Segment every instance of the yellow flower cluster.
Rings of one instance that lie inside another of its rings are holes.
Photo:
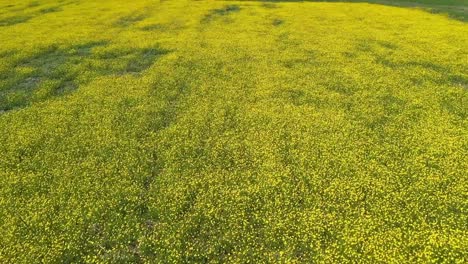
[[[468,253],[468,27],[464,19],[426,12],[432,5],[465,14],[465,0],[363,1],[317,2],[100,0],[54,0],[20,1],[0,0],[0,263],[436,263],[467,263]],[[424,8],[413,8],[414,2],[422,3]]]

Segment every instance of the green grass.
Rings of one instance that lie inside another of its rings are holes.
[[[0,263],[133,263],[465,263],[468,259],[468,52],[468,27],[465,20],[448,13],[427,12],[429,7],[451,6],[449,11],[465,15],[466,1],[404,1],[318,2],[242,1],[64,0],[16,1],[0,0]]]

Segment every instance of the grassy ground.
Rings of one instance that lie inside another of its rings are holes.
[[[340,2],[363,3],[369,3],[387,5],[399,7],[408,7],[421,9],[431,13],[448,15],[449,17],[466,22],[468,21],[468,0],[318,0],[314,2]],[[296,0],[284,0],[287,1],[298,1]]]
[[[100,1],[70,0],[0,1],[0,263],[133,262],[232,262],[255,263],[275,262],[372,263],[465,263],[468,259],[468,119],[468,27],[465,21],[411,7],[397,7],[389,4],[296,2],[104,0]],[[465,1],[453,0],[448,3],[466,9]],[[429,5],[438,1],[413,1]]]

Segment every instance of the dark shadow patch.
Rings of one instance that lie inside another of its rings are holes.
[[[367,127],[373,130],[380,131],[388,124],[394,122],[397,116],[401,115],[405,109],[406,105],[406,101],[395,96],[389,94],[381,96],[378,100],[378,104],[384,109],[383,114],[379,114],[372,117],[367,123]]]
[[[184,25],[180,23],[174,22],[173,23],[161,24],[160,23],[147,25],[140,27],[139,29],[143,31],[158,31],[162,32],[167,31],[171,31],[171,32],[179,30],[184,28]]]
[[[67,94],[75,90],[81,85],[86,83],[99,76],[134,74],[138,74],[150,67],[156,59],[170,52],[157,46],[148,48],[133,49],[129,48],[116,48],[106,47],[109,43],[105,41],[96,41],[71,46],[67,48],[61,48],[57,46],[51,46],[32,56],[21,60],[8,72],[2,72],[1,76],[5,77],[4,81],[0,82],[0,110],[5,111],[26,106],[33,102],[42,101],[52,97]],[[22,68],[28,68],[29,74],[20,74]]]
[[[24,23],[28,21],[33,18],[32,16],[28,16],[24,15],[26,16],[17,16],[0,19],[0,27],[11,26],[18,24]]]
[[[156,45],[155,47],[139,49],[127,49],[115,48],[102,51],[95,56],[99,61],[101,63],[93,67],[93,71],[97,72],[101,75],[112,75],[135,74],[140,73],[150,67],[154,62],[158,58],[169,53],[169,50],[163,49]]]
[[[390,68],[397,68],[398,66],[398,64],[388,58],[388,57],[380,55],[376,55],[375,57],[375,61],[376,63],[384,66]]]
[[[154,118],[148,123],[152,131],[158,131],[166,128],[173,124],[177,120],[177,115],[180,109],[180,102],[185,95],[190,91],[190,85],[187,81],[193,73],[194,65],[193,63],[182,63],[174,64],[174,72],[177,74],[170,74],[157,79],[153,86],[155,91],[150,95],[160,98],[161,94],[159,93],[163,92],[166,106],[157,110],[156,116],[159,118]]]
[[[357,54],[354,52],[347,51],[342,53],[344,57],[345,57],[349,59],[353,59],[357,57]]]
[[[468,78],[463,76],[464,75],[455,74],[452,74],[448,75],[448,78],[451,83],[457,86],[460,86],[465,89],[468,89]]]
[[[56,46],[49,47],[34,55],[19,61],[16,66],[9,72],[4,73],[6,82],[0,84],[0,109],[5,111],[26,106],[33,102],[42,101],[55,96],[67,94],[78,88],[80,82],[76,80],[80,72],[86,72],[86,63],[83,62],[92,55],[91,50],[96,47],[106,45],[108,42],[91,42],[72,46],[68,48],[60,48]],[[32,71],[27,74],[20,74],[17,70],[21,68],[28,68]]]
[[[266,2],[262,4],[262,7],[270,9],[278,8],[279,7],[275,4],[267,2]]]
[[[376,43],[382,47],[387,48],[385,49],[396,50],[399,48],[398,45],[392,43],[388,41],[376,41]]]
[[[125,72],[130,73],[139,73],[145,70],[151,66],[156,58],[167,54],[168,52],[167,50],[161,49],[158,47],[154,47],[156,48],[152,48],[142,49],[137,51],[134,58],[128,61],[127,66],[125,69]]]
[[[129,27],[147,18],[149,15],[145,13],[134,13],[120,18],[112,24],[115,26],[118,27]]]
[[[62,81],[61,83],[54,92],[54,95],[62,95],[67,94],[77,89],[78,87],[78,85],[72,80],[64,80],[66,81]]]
[[[296,39],[293,37],[292,37],[290,32],[285,32],[280,34],[279,33],[277,40],[279,42],[278,44],[278,48],[282,50],[293,49],[298,47],[299,46],[300,46],[302,40],[300,39]]]
[[[356,51],[352,53],[346,51],[344,54],[345,57],[352,58],[357,57],[361,53],[366,53],[374,58],[374,62],[381,65],[395,70],[412,69],[416,68],[422,69],[426,71],[431,71],[439,75],[443,76],[447,76],[451,73],[450,69],[445,66],[429,61],[425,60],[411,61],[395,61],[392,55],[394,51],[399,49],[399,46],[390,42],[386,41],[374,40],[362,40],[357,42],[355,46]],[[425,78],[428,78],[433,81],[439,81],[442,79],[435,75],[426,74]],[[424,78],[419,78],[422,82]],[[447,78],[441,78],[445,80]]]
[[[74,56],[86,57],[91,55],[94,48],[102,46],[105,46],[109,43],[106,41],[93,41],[83,44],[79,44],[75,45],[70,49],[69,53]]]
[[[68,59],[68,55],[62,50],[55,46],[54,46],[47,49],[39,54],[25,60],[21,62],[20,66],[25,67],[30,67],[35,69],[35,74],[38,76],[46,76],[57,77],[54,73],[61,65],[65,64]]]
[[[442,65],[437,64],[429,61],[397,61],[393,60],[391,56],[387,56],[380,54],[374,53],[375,62],[380,65],[384,66],[393,70],[404,71],[405,69],[409,70],[422,69],[424,70],[419,77],[410,77],[410,79],[414,85],[420,85],[427,81],[438,82],[436,83],[450,81],[451,71],[450,69]]]
[[[459,2],[453,1],[441,2],[444,0],[440,0],[440,2],[435,1],[431,2],[427,0],[305,0],[258,0],[256,1],[263,2],[262,6],[269,3],[294,2],[327,2],[350,3],[368,3],[402,8],[406,8],[422,10],[428,13],[433,14],[443,15],[448,17],[452,19],[458,20],[464,22],[468,22],[468,10],[467,6]]]
[[[289,99],[290,102],[295,105],[298,106],[306,104],[305,96],[305,92],[301,90],[298,90],[292,89],[284,92],[286,98]]]
[[[361,41],[356,44],[355,49],[356,50],[364,53],[373,51],[372,44],[371,46],[370,41]]]
[[[61,8],[57,6],[55,7],[44,8],[40,10],[39,9],[39,13],[44,14],[52,13],[62,11],[62,8]]]
[[[29,3],[28,6],[30,8],[39,6],[42,4],[38,1],[33,1]]]
[[[140,28],[141,30],[146,31],[163,31],[167,30],[167,26],[163,24],[150,24],[152,25],[147,25]]]
[[[296,59],[290,59],[281,61],[282,65],[287,68],[290,69],[297,67],[302,67],[309,64],[313,64],[313,62],[314,62],[312,58],[298,58]]]
[[[273,19],[272,24],[274,26],[279,26],[283,24],[284,22],[283,20],[279,19],[275,18],[277,19]]]
[[[318,107],[325,104],[323,100],[312,95],[303,90],[295,89],[288,89],[286,90],[282,90],[277,93],[275,93],[275,97],[280,98],[281,98],[295,106],[311,106]]]
[[[325,89],[332,92],[345,96],[350,96],[354,94],[359,88],[355,81],[349,77],[338,71],[327,71],[328,73],[319,80],[317,80],[316,85]]]
[[[185,200],[183,201],[182,202],[178,212],[178,215],[182,217],[186,215],[192,210],[195,205],[197,201],[197,197],[199,196],[200,192],[198,188],[193,188],[195,189],[191,189],[187,190],[187,194],[185,196],[184,194]]]
[[[202,20],[201,22],[204,23],[208,23],[215,19],[225,16],[227,16],[233,13],[238,12],[241,10],[239,6],[240,5],[226,5],[225,7],[218,9],[211,10]]]
[[[432,14],[447,16],[452,19],[457,20],[464,22],[468,22],[468,8],[465,6],[458,7],[456,6],[434,6],[432,7],[428,6],[424,6],[426,7],[421,7],[420,9]]]
[[[14,51],[14,50],[12,51],[0,51],[0,58],[3,58],[1,59],[5,58],[10,57],[18,53],[16,52],[18,51]]]
[[[313,66],[318,65],[318,55],[317,51],[313,50],[306,50],[308,51],[303,51],[303,52],[300,57],[283,59],[280,60],[281,65],[289,69],[297,68],[298,67],[302,67]]]
[[[228,5],[223,8],[219,9],[216,9],[212,11],[213,14],[222,16],[227,15],[233,12],[237,12],[240,11],[240,7],[237,5]]]
[[[348,85],[343,84],[345,83],[337,82],[331,82],[325,85],[326,89],[336,92],[340,94],[349,96],[353,94],[354,93],[354,89],[353,89]]]
[[[412,61],[408,62],[402,63],[402,66],[413,67],[418,67],[422,68],[436,72],[444,74],[446,74],[449,72],[447,68],[429,61]]]
[[[406,105],[406,101],[395,96],[388,94],[389,95],[385,95],[380,98],[380,101],[384,108],[386,113],[389,115],[395,115],[400,114]]]
[[[378,140],[387,141],[389,136],[387,128],[398,128],[412,126],[418,124],[422,117],[421,113],[421,109],[418,105],[413,105],[403,98],[393,95],[395,94],[387,93],[368,98],[364,104],[359,100],[349,104],[347,107],[347,111],[349,114],[351,119],[353,119],[362,125],[367,130],[374,134]],[[368,109],[363,112],[363,107]]]
[[[468,113],[466,105],[468,104],[468,101],[466,95],[460,95],[459,97],[447,96],[441,100],[440,104],[443,109],[444,109],[453,116],[457,117],[461,120],[466,120],[467,116],[468,118]]]
[[[359,53],[367,53],[372,55],[375,57],[391,54],[393,51],[399,48],[397,45],[392,43],[388,41],[371,39],[357,39],[354,45],[354,48],[352,52],[350,51],[344,52],[345,57],[354,57],[352,56],[346,56],[353,53],[355,58]]]

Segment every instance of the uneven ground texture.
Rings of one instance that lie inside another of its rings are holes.
[[[0,0],[0,263],[65,263],[76,262],[119,263],[139,262],[162,263],[465,263],[468,259],[468,27],[465,20],[447,14],[430,12],[425,8],[435,3],[464,14],[467,1],[384,1],[379,4],[342,2],[304,2],[104,0],[24,1]]]

